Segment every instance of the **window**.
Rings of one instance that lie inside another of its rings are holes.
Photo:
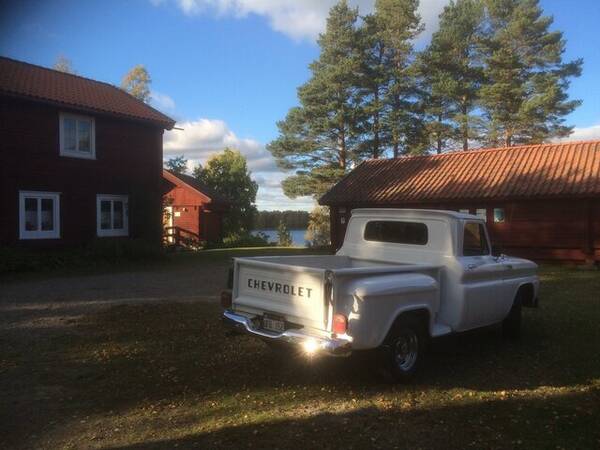
[[[464,227],[463,248],[463,256],[474,256],[487,255],[489,254],[489,250],[484,227],[482,224],[473,222],[467,222]]]
[[[118,195],[97,195],[97,234],[99,237],[120,236],[128,236],[128,196]]]
[[[470,214],[470,210],[468,209],[459,209],[459,212],[465,214]]]
[[[65,156],[91,159],[95,159],[95,126],[94,119],[90,117],[67,114],[60,114],[60,155]]]
[[[428,241],[428,231],[427,226],[423,223],[392,221],[372,221],[367,223],[364,233],[364,239],[368,241],[372,241],[394,243],[416,245],[426,245]]]
[[[60,238],[60,230],[59,203],[60,193],[28,191],[19,191],[19,239],[55,239]]]
[[[494,208],[493,213],[494,219],[494,223],[504,223],[505,221],[505,212],[504,208]]]
[[[476,216],[487,222],[487,210],[484,208],[480,209],[476,209]]]

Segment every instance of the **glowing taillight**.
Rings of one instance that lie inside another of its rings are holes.
[[[225,290],[223,291],[222,291],[220,300],[221,306],[225,309],[229,309],[232,305],[232,292],[229,290]]]
[[[332,331],[336,334],[337,334],[341,335],[346,333],[347,329],[347,317],[341,314],[335,314],[333,317]]]

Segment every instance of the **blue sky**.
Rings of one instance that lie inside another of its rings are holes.
[[[335,0],[121,0],[87,1],[65,0],[0,0],[0,55],[51,67],[59,54],[69,58],[78,74],[118,85],[124,74],[135,64],[145,64],[152,77],[153,104],[176,119],[185,130],[165,134],[165,156],[184,154],[191,160],[200,162],[227,145],[239,148],[248,158],[249,164],[260,186],[258,200],[259,209],[310,209],[311,199],[288,200],[282,193],[279,184],[286,175],[278,171],[264,145],[276,136],[276,124],[296,102],[296,88],[309,77],[307,66],[319,54],[314,38],[322,30],[328,9]],[[563,31],[567,42],[566,59],[584,57],[584,75],[572,82],[571,96],[585,101],[569,118],[569,123],[576,126],[575,139],[600,137],[600,39],[597,28],[600,21],[600,0],[541,0],[545,13],[555,16],[554,28]],[[437,26],[437,16],[448,0],[422,0],[420,10],[427,27],[416,46],[423,46]],[[374,0],[353,0],[364,13],[372,8]]]

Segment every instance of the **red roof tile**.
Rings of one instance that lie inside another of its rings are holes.
[[[363,204],[384,205],[397,205],[409,203],[496,199],[579,197],[600,196],[600,141],[572,142],[454,152],[437,155],[403,157],[396,159],[379,159],[364,161],[320,198],[320,203],[326,205]]]
[[[135,120],[151,122],[167,129],[171,129],[175,122],[170,118],[118,88],[109,84],[3,57],[0,57],[0,94],[30,99],[69,107],[85,111],[105,113]]]

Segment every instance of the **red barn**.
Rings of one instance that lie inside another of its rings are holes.
[[[164,184],[164,202],[165,207],[164,224],[169,242],[175,244],[177,239],[189,240],[190,244],[197,244],[201,241],[217,242],[222,240],[222,221],[223,215],[229,208],[229,201],[194,178],[188,175],[175,173],[167,170],[163,170]]]
[[[359,165],[321,198],[320,203],[330,207],[332,246],[336,249],[341,246],[352,208],[366,207],[425,208],[456,210],[478,215],[486,219],[492,241],[506,253],[538,260],[558,260],[578,263],[600,261],[600,141],[589,141],[453,152],[438,155],[369,160]]]
[[[30,246],[55,246],[87,243],[92,239],[125,238],[141,238],[159,245],[162,233],[162,138],[164,130],[174,127],[173,120],[114,86],[86,78],[0,57],[0,211],[0,244]]]

